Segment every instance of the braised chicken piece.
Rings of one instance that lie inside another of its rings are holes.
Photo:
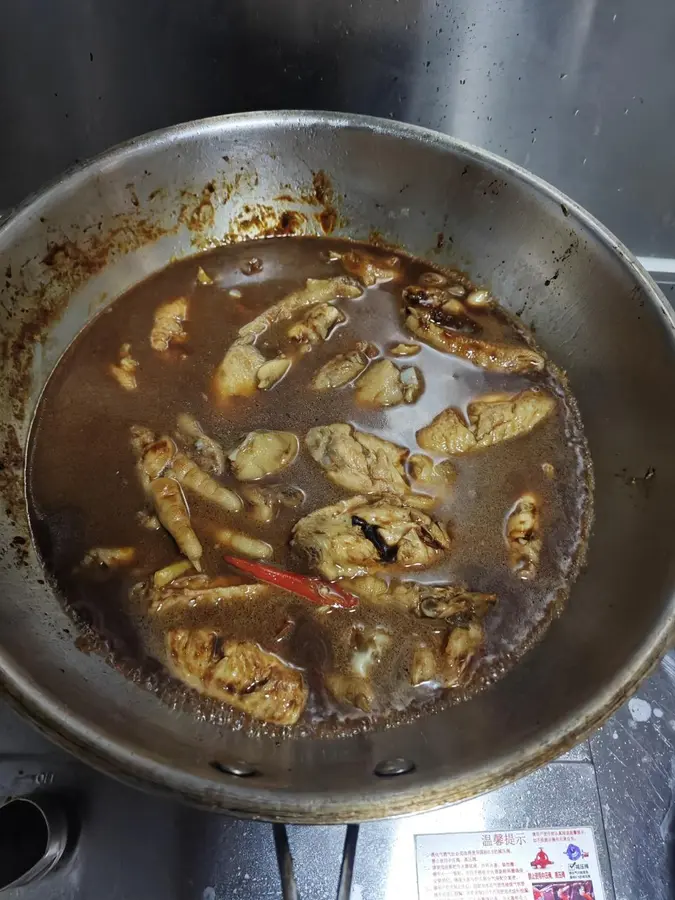
[[[458,411],[451,407],[445,409],[434,418],[431,423],[418,431],[416,435],[417,443],[425,450],[453,455],[459,455],[476,449],[476,440],[475,436]]]
[[[398,357],[407,357],[416,355],[421,351],[421,346],[416,343],[402,343],[400,342],[389,348],[388,352],[392,355]]]
[[[198,421],[188,413],[182,413],[178,416],[177,425],[178,433],[186,441],[197,458],[197,462],[201,469],[213,475],[222,475],[225,468],[225,456],[222,448],[218,442],[204,433]]]
[[[245,397],[254,394],[258,389],[258,372],[266,361],[262,353],[253,345],[252,340],[240,340],[234,342],[228,350],[216,371],[214,378],[214,389],[221,400],[236,396]]]
[[[370,676],[373,666],[381,660],[382,655],[391,642],[391,635],[383,627],[361,626],[355,626],[352,632],[351,645],[352,645],[351,668],[358,675],[365,678]]]
[[[288,371],[291,365],[292,361],[284,356],[280,356],[262,364],[256,374],[257,385],[260,390],[266,391],[273,387]]]
[[[464,304],[457,298],[455,289],[444,287],[432,287],[412,285],[403,290],[403,299],[412,315],[418,315],[442,328],[462,333],[471,334],[479,333],[482,329],[478,321],[470,316]]]
[[[188,300],[184,297],[179,297],[158,307],[155,313],[153,325],[150,336],[150,343],[153,349],[160,352],[166,352],[171,345],[183,343],[187,340],[187,334],[183,327],[188,315]]]
[[[449,461],[445,460],[436,463],[429,457],[423,454],[411,454],[408,459],[408,470],[412,478],[416,480],[430,485],[447,486],[452,485],[455,481],[457,477],[457,472],[453,466]]]
[[[484,289],[480,289],[469,292],[465,299],[466,306],[476,309],[483,309],[493,305],[493,299],[491,296],[489,291]]]
[[[296,459],[299,449],[299,442],[297,436],[291,432],[271,431],[255,431],[249,433],[244,440],[228,457],[233,474],[241,481],[254,481],[279,472],[289,466]]]
[[[118,364],[111,364],[109,367],[109,372],[123,389],[129,391],[135,391],[138,387],[136,374],[139,364],[132,356],[130,343],[123,343],[120,348]]]
[[[357,708],[366,713],[371,712],[375,698],[373,686],[369,680],[354,673],[329,672],[325,676],[325,685],[329,692],[337,701]]]
[[[166,612],[175,608],[196,609],[216,607],[233,602],[246,603],[252,600],[272,596],[274,589],[268,585],[257,583],[245,583],[237,576],[223,576],[211,577],[204,575],[175,576],[165,581],[172,573],[167,570],[178,572],[179,563],[175,563],[155,573],[148,595],[150,611],[154,613]]]
[[[461,584],[429,584],[406,580],[404,581],[393,580],[388,584],[381,579],[373,576],[365,576],[361,578],[341,580],[341,585],[351,590],[359,596],[374,602],[395,607],[409,612],[421,618],[440,619],[448,620],[458,616],[465,620],[469,617],[478,621],[482,620],[497,601],[497,595],[471,591]]]
[[[436,684],[446,688],[456,688],[465,686],[470,682],[473,671],[473,664],[484,643],[484,632],[482,626],[476,621],[470,621],[467,625],[456,625],[449,633],[440,652],[424,643],[418,645],[413,652],[410,670],[410,683],[415,686],[425,683]]]
[[[160,589],[182,576],[192,568],[192,564],[188,560],[182,559],[168,565],[154,572],[152,579],[153,588]]]
[[[539,504],[534,494],[526,493],[521,496],[514,506],[507,518],[505,532],[505,538],[509,554],[509,560],[512,571],[521,579],[526,580],[533,578],[537,571],[542,545],[540,523]]]
[[[411,685],[416,686],[430,682],[434,682],[438,680],[438,674],[440,666],[437,653],[432,648],[425,644],[420,644],[414,649],[410,669],[410,681]]]
[[[259,486],[255,485],[244,485],[240,491],[247,505],[247,513],[255,522],[265,525],[273,521],[277,513],[277,505],[274,497],[270,492]]]
[[[445,644],[441,669],[441,683],[446,687],[455,687],[468,683],[471,673],[471,666],[476,656],[482,648],[484,640],[484,632],[482,627],[477,621],[472,621],[467,625],[459,625],[452,629]]]
[[[274,520],[280,508],[296,509],[303,504],[305,497],[301,489],[284,485],[268,485],[246,484],[241,488],[241,492],[248,506],[248,515],[259,524],[268,524]]]
[[[369,254],[359,250],[351,250],[339,255],[342,265],[350,274],[355,276],[368,288],[378,283],[394,280],[401,276],[401,260],[395,256],[384,258]]]
[[[326,341],[333,330],[337,325],[346,322],[346,317],[340,309],[328,303],[320,303],[307,311],[300,321],[290,326],[287,331],[287,335],[293,340],[303,345],[303,349],[308,350],[313,346]]]
[[[200,561],[203,551],[201,544],[191,524],[189,510],[180,485],[175,479],[166,477],[159,477],[150,482],[149,488],[159,520],[163,526],[173,537],[179,549],[187,558],[198,572],[202,570]]]
[[[363,288],[355,280],[345,276],[339,276],[334,278],[324,279],[308,278],[305,287],[289,294],[263,312],[252,321],[238,330],[239,337],[243,339],[249,338],[253,340],[259,335],[278,322],[292,318],[302,310],[320,303],[329,303],[341,299],[354,299],[360,297],[363,293]]]
[[[163,475],[173,478],[185,488],[229,512],[238,512],[244,507],[241,498],[234,492],[218,483],[212,476],[202,470],[189,457],[178,451],[177,446],[171,438],[163,437],[143,449],[140,463],[142,480],[147,489],[148,481]]]
[[[352,382],[365,370],[369,363],[369,359],[365,352],[355,349],[348,352],[339,354],[329,360],[317,371],[312,380],[311,385],[314,390],[321,391],[340,388]]]
[[[227,527],[219,527],[215,532],[215,538],[218,545],[226,548],[228,552],[257,559],[268,559],[272,557],[274,552],[273,547],[268,543],[238,530]]]
[[[140,460],[149,446],[155,442],[156,436],[154,432],[145,426],[135,425],[130,426],[130,442],[131,448],[137,460]]]
[[[307,700],[308,690],[301,672],[251,641],[224,640],[218,632],[209,628],[192,629],[174,629],[167,632],[166,645],[168,660],[174,675],[198,691],[222,701],[255,718],[269,723],[286,726],[295,724],[303,711]]]
[[[361,599],[366,600],[372,603],[378,603],[382,601],[388,602],[390,594],[390,590],[387,581],[375,575],[364,575],[353,578],[349,578],[341,579],[340,586]]]
[[[390,564],[407,567],[428,567],[438,560],[450,547],[450,539],[445,529],[422,511],[410,506],[405,500],[392,495],[379,498],[358,496],[315,511],[297,522],[292,531],[292,546],[306,556],[313,567],[329,581],[372,573]]]
[[[526,434],[549,415],[555,409],[555,400],[551,395],[539,390],[526,390],[516,395],[502,394],[487,395],[471,403],[468,408],[468,415],[474,431],[477,447],[485,447]]]
[[[469,616],[481,621],[497,601],[497,595],[470,591],[460,585],[443,585],[415,584],[417,599],[415,607],[417,614],[421,617],[440,619],[448,619],[458,616]]]
[[[374,692],[370,678],[373,668],[380,660],[391,640],[391,635],[381,628],[357,626],[352,629],[350,644],[350,664],[348,672],[331,672],[327,674],[325,680],[327,688],[334,698],[340,702],[356,707],[367,713],[373,709]]]
[[[372,363],[356,382],[355,395],[357,401],[364,405],[374,407],[386,407],[406,403],[414,403],[421,393],[423,388],[423,383],[420,371],[415,367],[398,368],[391,360],[383,359]]]
[[[95,547],[90,549],[85,555],[82,561],[82,566],[101,566],[107,568],[117,568],[131,565],[135,562],[137,553],[135,548],[130,546],[122,547]]]
[[[439,350],[460,357],[477,366],[488,370],[515,373],[541,372],[545,364],[544,356],[525,346],[500,344],[489,341],[484,341],[461,332],[447,329],[435,323],[428,311],[417,307],[409,307],[405,321],[406,326],[415,336]]]
[[[515,395],[505,394],[486,395],[468,405],[469,426],[463,419],[459,412],[452,408],[445,409],[434,418],[431,423],[418,431],[416,436],[418,443],[423,449],[455,455],[476,451],[528,433],[555,409],[555,399],[549,394],[537,389],[531,389]]]
[[[463,274],[457,271],[446,274],[442,274],[435,271],[426,271],[419,276],[418,281],[419,285],[426,288],[444,288],[450,296],[460,299],[464,298],[468,292],[467,285],[471,283]]]
[[[135,514],[135,519],[140,526],[149,531],[159,531],[162,527],[157,516],[145,510],[140,510]]]
[[[205,472],[184,454],[177,453],[172,460],[168,474],[175,478],[187,489],[218,506],[228,512],[239,512],[243,507],[243,503],[240,497],[233,491],[223,486]]]
[[[172,439],[167,437],[163,437],[158,440],[153,441],[150,445],[145,447],[140,462],[142,470],[147,479],[153,479],[162,475],[174,459],[178,451],[176,445]]]
[[[407,454],[406,449],[344,423],[314,427],[307,433],[305,444],[314,460],[320,464],[329,479],[339,486],[356,493],[385,493],[406,494],[410,489],[405,477],[404,464]]]

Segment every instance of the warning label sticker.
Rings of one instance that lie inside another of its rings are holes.
[[[605,900],[592,829],[580,826],[571,828],[423,835],[416,835],[418,889],[420,900]]]

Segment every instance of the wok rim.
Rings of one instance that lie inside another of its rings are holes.
[[[308,791],[299,795],[255,787],[255,779],[250,779],[250,791],[241,778],[231,787],[214,773],[213,778],[193,775],[181,768],[150,757],[71,712],[68,706],[39,686],[0,647],[0,682],[11,705],[55,743],[90,765],[137,788],[146,788],[205,808],[247,818],[298,824],[343,824],[423,812],[479,795],[521,777],[563,754],[601,725],[625,702],[670,647],[675,629],[675,585],[671,585],[671,595],[658,621],[638,648],[603,690],[512,753],[465,776],[435,777],[432,783],[405,789],[405,778],[392,779],[390,789],[380,780],[377,792],[345,793],[329,796]],[[0,247],[8,242],[14,230],[20,228],[62,195],[74,193],[91,174],[160,145],[226,131],[230,134],[258,126],[303,129],[314,127],[357,130],[434,146],[443,152],[460,153],[510,175],[565,209],[626,266],[651,303],[662,315],[664,328],[670,329],[675,354],[675,313],[650,275],[621,241],[582,206],[545,180],[503,157],[445,134],[410,124],[363,115],[318,111],[286,110],[237,113],[196,120],[149,132],[115,146],[71,168],[25,199],[0,226]]]

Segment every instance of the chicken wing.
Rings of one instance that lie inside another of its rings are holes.
[[[407,504],[404,499],[390,495],[380,498],[355,497],[315,511],[297,522],[292,533],[292,546],[306,556],[313,567],[328,580],[369,574],[392,564],[405,567],[424,567],[432,565],[450,546],[450,539],[445,529],[423,512]]]
[[[326,341],[333,330],[337,325],[346,321],[346,317],[342,311],[329,303],[321,303],[308,310],[300,321],[290,326],[287,331],[288,337],[302,345],[307,349]]]
[[[225,455],[219,443],[205,433],[196,419],[188,413],[182,413],[178,416],[177,425],[178,432],[183,439],[190,444],[198,459],[198,463],[202,469],[214,475],[221,475],[225,467]]]
[[[119,349],[119,364],[112,364],[108,367],[110,373],[124,390],[133,391],[137,389],[137,382],[136,371],[139,366],[138,361],[131,356],[131,343],[123,343]]]
[[[330,303],[339,299],[353,299],[363,295],[363,288],[357,281],[345,276],[340,276],[329,279],[308,279],[304,288],[295,291],[286,296],[266,310],[249,323],[240,328],[238,334],[240,338],[254,339],[274,324],[291,318],[304,309],[322,303]]]
[[[340,388],[350,383],[362,373],[368,365],[369,359],[365,352],[356,349],[337,355],[328,361],[317,371],[312,380],[311,386],[314,390],[319,391]]]
[[[355,389],[355,396],[358,402],[368,406],[385,407],[406,403],[413,403],[419,396],[423,387],[422,377],[418,368],[412,366],[399,369],[391,360],[383,359],[375,362],[367,368],[357,381]]]
[[[179,549],[190,561],[196,570],[201,572],[201,565],[200,561],[203,551],[198,538],[191,525],[189,510],[180,485],[174,478],[160,477],[150,482],[149,488],[159,520],[164,527],[173,537]]]
[[[481,368],[489,370],[517,373],[524,373],[542,371],[545,365],[545,359],[538,353],[525,346],[499,344],[478,339],[457,331],[448,330],[435,323],[428,313],[415,309],[409,309],[405,322],[407,327],[415,336],[439,350],[462,358]]]
[[[509,560],[512,571],[521,579],[526,580],[533,578],[537,571],[542,545],[540,522],[539,504],[537,498],[531,492],[521,495],[506,519],[505,538],[509,554]]]
[[[297,722],[306,704],[308,692],[302,673],[252,642],[231,640],[223,642],[217,631],[207,628],[193,630],[177,629],[169,631],[166,638],[167,656],[173,673],[190,686],[211,697],[223,701],[255,718],[274,724],[288,726]]]
[[[418,431],[416,436],[418,444],[424,449],[452,455],[458,455],[486,448],[528,433],[549,415],[555,407],[555,400],[550,394],[534,388],[515,395],[505,394],[487,395],[468,405],[469,426],[459,412],[452,408],[445,409],[434,418],[431,423]]]
[[[269,475],[275,474],[287,467],[295,460],[299,450],[299,442],[297,436],[291,432],[271,431],[255,431],[249,433],[242,443],[233,451],[228,456],[232,470],[236,478],[242,481],[255,481]]]
[[[172,344],[184,343],[187,339],[187,334],[183,327],[188,315],[188,300],[184,297],[179,297],[158,307],[155,313],[153,325],[150,336],[150,343],[153,349],[160,352],[167,351]]]
[[[356,430],[352,425],[342,423],[311,428],[305,439],[305,444],[314,460],[323,468],[329,479],[339,486],[356,493],[386,493],[407,494],[410,489],[405,477],[404,462],[407,455],[406,449],[370,434]]]

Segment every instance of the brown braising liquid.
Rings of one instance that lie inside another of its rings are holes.
[[[448,405],[462,409],[482,394],[503,391],[513,393],[536,383],[557,397],[556,411],[530,433],[480,452],[452,458],[458,476],[453,486],[441,490],[432,516],[449,526],[453,548],[435,568],[399,575],[435,583],[465,583],[473,590],[498,594],[498,603],[486,620],[486,651],[470,690],[476,690],[511,667],[543,630],[566,596],[583,555],[590,514],[591,474],[580,419],[562,374],[550,362],[543,373],[525,377],[486,371],[424,345],[418,355],[398,361],[422,369],[426,389],[415,404],[373,411],[356,406],[352,387],[315,394],[307,385],[321,364],[363,339],[375,343],[383,355],[394,343],[417,341],[402,325],[400,290],[435,267],[400,254],[403,278],[367,289],[361,298],[336,302],[348,318],[324,343],[295,361],[288,375],[271,390],[220,404],[212,391],[212,375],[239,328],[310,277],[326,278],[343,273],[339,261],[330,261],[328,251],[357,246],[331,239],[283,238],[231,245],[171,265],[124,294],[86,326],[65,353],[46,386],[33,426],[28,457],[28,498],[35,539],[46,569],[75,617],[99,637],[115,663],[174,703],[187,704],[197,715],[258,731],[269,729],[181,685],[164,670],[164,633],[169,627],[214,624],[227,636],[250,639],[304,670],[312,693],[298,731],[347,731],[397,721],[464,695],[408,685],[412,647],[422,639],[440,645],[445,623],[362,602],[357,609],[321,611],[289,593],[218,609],[176,610],[150,618],[130,588],[180,556],[168,532],[146,530],[136,518],[147,505],[128,440],[130,425],[146,425],[158,434],[175,434],[177,416],[187,410],[228,453],[254,428],[295,431],[300,439],[315,425],[345,422],[416,451],[415,432]],[[288,548],[291,527],[302,515],[345,497],[304,450],[294,464],[269,481],[301,487],[306,499],[299,509],[283,509],[269,526],[260,526],[189,496],[192,523],[204,546],[204,569],[209,574],[230,572],[211,535],[218,525],[229,525],[264,539],[274,546],[274,564],[305,572],[303,561]],[[358,622],[382,626],[393,636],[380,664],[372,671],[378,707],[369,721],[359,711],[334,705],[322,687],[322,672],[348,666],[352,626]],[[542,554],[537,577],[526,583],[510,572],[503,524],[515,501],[527,490],[541,497]],[[188,342],[162,355],[150,349],[149,336],[156,306],[179,295],[189,297]],[[535,346],[531,334],[500,310],[471,311],[483,328],[480,338]],[[135,565],[117,570],[82,569],[79,564],[90,547],[128,545],[138,549]],[[137,391],[123,391],[108,372],[126,342],[139,363]],[[257,344],[268,359],[288,346],[285,323],[265,333]],[[199,265],[215,280],[211,286],[196,282]],[[260,271],[243,274],[252,256],[263,262]],[[235,477],[226,472],[221,481],[237,490]],[[552,464],[556,477],[546,477],[541,464]]]

